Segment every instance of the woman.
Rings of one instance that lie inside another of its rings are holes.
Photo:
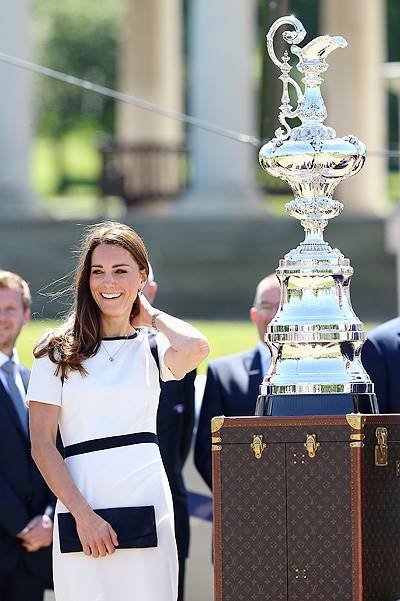
[[[52,332],[37,346],[27,397],[30,409],[30,425],[33,456],[46,481],[57,497],[53,552],[56,601],[175,601],[177,594],[177,562],[171,496],[156,441],[156,417],[159,393],[159,380],[180,379],[187,372],[193,369],[207,356],[209,349],[206,339],[192,326],[152,307],[141,293],[149,273],[147,252],[141,239],[130,227],[116,223],[103,223],[93,227],[86,238],[76,273],[74,306],[71,316],[61,328]],[[95,513],[95,509],[154,507],[157,541],[146,548],[119,548],[118,534],[109,522]],[[70,545],[58,527],[66,516],[74,525],[84,552],[61,552],[60,543]],[[137,328],[157,328],[158,366],[149,346],[147,335]],[[58,425],[62,436],[66,456],[65,463],[56,447]]]

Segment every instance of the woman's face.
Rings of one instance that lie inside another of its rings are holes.
[[[143,287],[146,281],[145,271],[140,271],[139,266],[129,251],[117,245],[101,244],[95,248],[92,254],[89,284],[91,293],[103,316],[111,318],[124,317],[128,320],[139,289]]]

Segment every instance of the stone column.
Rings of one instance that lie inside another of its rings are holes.
[[[321,34],[342,35],[348,40],[348,47],[335,53],[328,58],[330,66],[322,89],[328,112],[326,124],[333,127],[339,136],[354,134],[366,144],[368,150],[383,150],[386,146],[386,134],[387,116],[385,92],[385,86],[382,75],[382,65],[385,59],[385,2],[381,0],[322,0],[321,11]],[[348,211],[368,213],[379,213],[384,209],[386,202],[386,175],[387,165],[385,159],[369,156],[361,172],[354,177],[340,184],[334,197],[343,200]]]
[[[0,79],[1,83],[0,106],[0,219],[9,218],[16,218],[38,213],[38,207],[31,187],[30,176],[30,161],[33,127],[33,109],[32,105],[34,75],[15,67],[0,62]],[[3,12],[0,21],[0,32],[1,48],[5,53],[30,60],[33,54],[31,28],[32,24],[31,5],[31,0],[14,0],[7,3],[7,7]]]
[[[382,73],[383,73],[384,80],[388,90],[389,91],[396,95],[397,103],[397,115],[398,113],[397,133],[398,145],[397,150],[400,151],[400,62],[388,62],[383,65]],[[397,159],[398,170],[400,173],[400,155]]]
[[[388,252],[396,256],[396,271],[397,281],[396,285],[397,293],[397,301],[398,313],[400,316],[400,207],[398,206],[390,215],[386,221],[385,234],[385,244]]]
[[[119,89],[129,94],[176,111],[183,111],[183,83],[182,4],[181,0],[126,0],[126,11],[122,23],[120,62],[119,67]],[[131,145],[167,145],[174,148],[183,142],[183,128],[181,122],[119,102],[117,109],[117,134],[118,142]],[[156,164],[149,165],[144,161],[140,166],[127,153],[123,158],[123,168],[126,185],[132,190],[147,186],[146,178],[151,176],[151,168],[158,169],[158,178],[162,186],[178,187],[179,163],[172,161],[168,161],[168,169],[163,170]]]
[[[400,209],[398,204],[386,220],[385,229],[385,243],[387,251],[396,256],[396,281],[397,301],[398,313],[400,316]],[[388,89],[397,96],[398,116],[398,128],[400,133],[400,62],[388,62],[383,65],[383,74]]]
[[[182,93],[182,51],[182,11],[181,0],[126,0],[126,12],[122,23],[121,46],[119,72],[119,89],[132,95],[176,111],[181,111],[183,106]],[[118,126],[118,137],[121,142],[180,142],[182,138],[182,125],[177,121],[121,103],[118,106],[117,120]]]
[[[222,0],[214,1],[192,0],[189,7],[189,112],[196,117],[236,131],[253,134],[255,130],[255,73],[254,57],[256,0]],[[185,201],[187,210],[212,214],[216,213],[249,212],[257,205],[258,196],[255,190],[255,175],[258,163],[257,148],[192,127],[188,131],[194,166],[194,186]]]

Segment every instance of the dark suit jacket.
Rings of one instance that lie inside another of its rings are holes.
[[[187,501],[187,494],[182,475],[182,469],[190,449],[194,423],[194,383],[196,374],[195,370],[186,375],[182,380],[178,381],[161,382],[161,391],[157,419],[157,430],[161,454],[171,490],[174,508],[175,522],[175,532],[179,559],[182,560],[188,556],[190,531],[189,526],[189,515]]]
[[[207,379],[202,404],[197,432],[195,448],[195,465],[210,489],[212,485],[211,464],[211,435],[210,424],[212,417],[222,415],[227,416],[245,416],[254,415],[257,398],[259,394],[259,386],[262,380],[261,367],[261,358],[259,348],[211,361],[208,366]]]
[[[51,583],[51,547],[31,553],[25,551],[16,536],[34,516],[44,513],[48,505],[55,506],[55,499],[45,483],[31,457],[30,444],[23,430],[11,399],[0,381],[0,570],[12,570],[23,555],[26,566],[45,581],[48,587]],[[26,389],[29,379],[29,371],[20,365],[20,372]]]
[[[363,347],[361,356],[363,364],[375,385],[375,390],[377,397],[380,413],[400,413],[400,316],[387,322],[375,328],[368,333],[368,337]]]

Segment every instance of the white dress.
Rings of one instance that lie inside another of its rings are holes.
[[[71,456],[65,461],[75,483],[92,508],[104,508],[155,505],[158,547],[141,549],[117,549],[113,555],[96,558],[79,553],[60,554],[56,515],[54,525],[53,558],[56,601],[176,601],[177,595],[178,564],[174,530],[173,506],[168,482],[157,445],[153,443],[143,443]],[[139,333],[125,340],[120,338],[103,340],[98,354],[82,363],[87,371],[86,377],[73,370],[62,387],[60,377],[55,376],[55,365],[46,357],[35,360],[26,399],[61,406],[60,431],[65,446],[98,438],[141,432],[156,432],[156,418],[159,396],[159,377],[165,381],[176,378],[164,364],[164,355],[167,345],[166,339],[158,333],[156,338],[159,358],[160,372],[150,351],[147,334]],[[68,511],[59,499],[56,506],[56,513]],[[110,355],[116,353],[113,363],[109,359],[105,345]]]

